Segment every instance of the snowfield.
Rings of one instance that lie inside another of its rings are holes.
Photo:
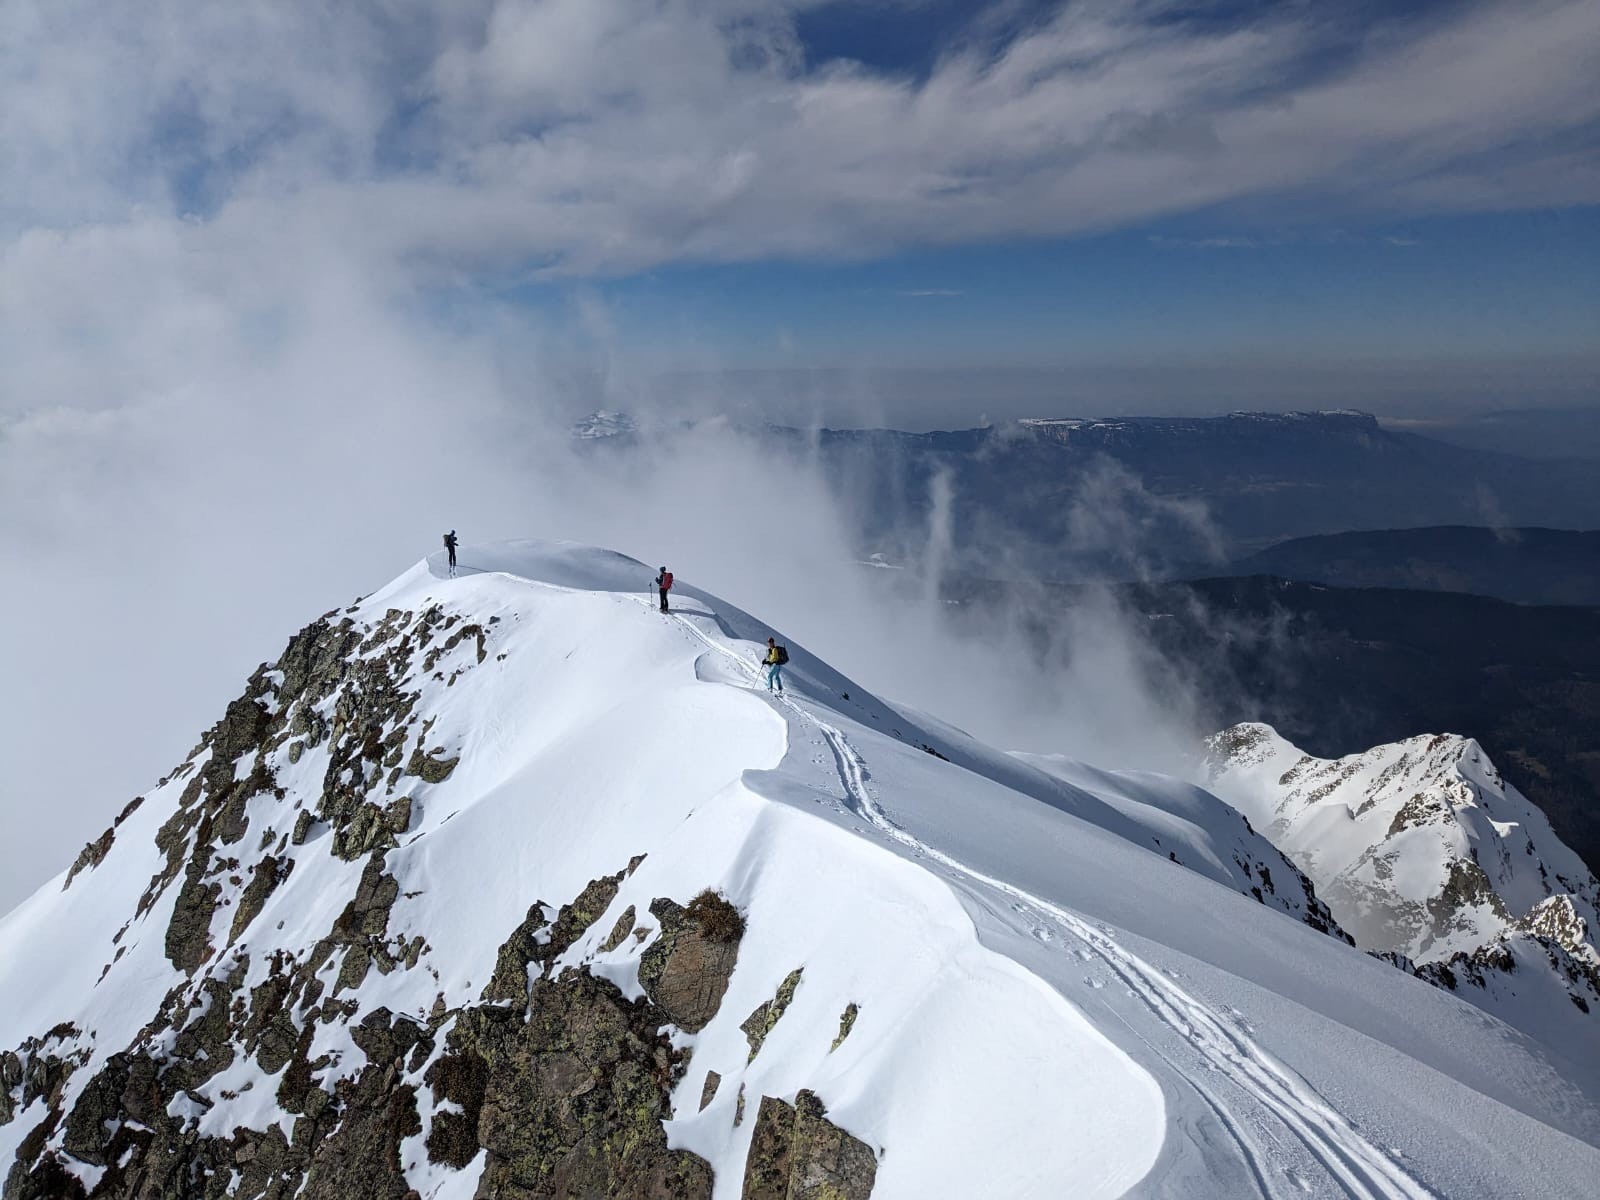
[[[260,994],[291,960],[345,1006],[288,1028],[323,1089],[344,1096],[370,1056],[353,1030],[377,1008],[433,1028],[439,1044],[399,1067],[417,1093],[421,1127],[397,1142],[405,1183],[426,1200],[474,1196],[490,1152],[460,1167],[430,1160],[431,1131],[461,1106],[428,1088],[458,1011],[480,1003],[510,935],[542,904],[548,917],[602,877],[617,876],[614,895],[557,959],[644,998],[641,961],[665,936],[651,902],[720,890],[747,923],[725,994],[704,1027],[671,1031],[688,1064],[673,1085],[666,1143],[709,1162],[717,1198],[740,1197],[761,1098],[815,1093],[831,1121],[877,1158],[872,1197],[1572,1197],[1591,1195],[1600,1171],[1600,1062],[1563,1058],[1471,1004],[1355,949],[1291,863],[1211,793],[1162,777],[1107,772],[1058,758],[1011,756],[868,691],[755,618],[680,581],[670,616],[655,612],[650,568],[611,551],[529,542],[462,548],[460,579],[430,558],[331,620],[350,620],[362,662],[377,664],[410,629],[456,630],[404,669],[418,754],[384,781],[375,759],[331,760],[351,700],[332,696],[293,720],[297,736],[234,761],[232,779],[271,778],[236,811],[171,835],[219,747],[215,739],[122,819],[98,860],[52,881],[0,923],[0,1051],[73,1065],[55,1092],[2,1078],[0,1172],[51,1113],[72,1113],[93,1077],[133,1046],[175,1055],[212,1006]],[[202,1057],[211,1063],[166,1111],[205,1138],[278,1127],[289,1140],[305,1117],[282,1106],[285,1067],[265,1071],[236,1020]],[[356,834],[318,808],[333,785],[393,807],[386,853],[340,855]],[[34,1139],[21,1171],[47,1149],[88,1188],[121,1169],[72,1143],[67,1121]],[[396,881],[375,933],[317,957],[378,875]],[[790,647],[785,696],[769,695],[756,665],[769,634]],[[758,1049],[741,1026],[799,970],[798,985]],[[261,707],[276,719],[296,703],[283,669],[263,676]]]

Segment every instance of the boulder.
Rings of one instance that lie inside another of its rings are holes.
[[[742,1200],[867,1200],[874,1186],[877,1161],[872,1148],[828,1120],[825,1107],[813,1091],[801,1090],[792,1106],[777,1097],[762,1096],[758,1112],[741,1193]]]
[[[664,898],[656,898],[649,909],[660,923],[660,936],[641,956],[639,982],[653,1002],[679,1027],[688,1032],[698,1032],[716,1015],[737,960],[739,940],[743,928],[733,932],[722,919],[707,917]]]

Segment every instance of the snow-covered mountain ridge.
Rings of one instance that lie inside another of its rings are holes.
[[[7,1196],[961,1196],[1578,1194],[1600,1164],[1600,1088],[1583,1072],[1557,1070],[1540,1047],[1460,1002],[1346,946],[1293,867],[1205,793],[1168,780],[1016,759],[873,695],[790,641],[789,696],[766,697],[752,666],[769,627],[687,584],[665,618],[641,594],[648,567],[602,550],[536,543],[463,548],[460,580],[425,562],[362,602],[312,623],[256,675],[187,759],[61,876],[0,922],[0,1154]]]
[[[1600,885],[1579,857],[1560,841],[1539,809],[1502,777],[1476,740],[1452,735],[1424,735],[1333,761],[1306,755],[1264,724],[1235,725],[1210,739],[1210,784],[1301,867],[1356,942],[1472,999],[1513,1024],[1562,1044],[1566,1053],[1600,1050],[1600,955],[1595,942]]]

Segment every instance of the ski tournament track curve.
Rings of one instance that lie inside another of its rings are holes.
[[[1084,945],[1157,1019],[1192,1046],[1211,1068],[1251,1096],[1295,1138],[1347,1195],[1362,1200],[1431,1200],[1433,1194],[1366,1138],[1307,1082],[1153,966],[1122,947],[1111,935],[1061,907],[998,878],[983,873],[916,838],[889,818],[871,795],[865,763],[842,732],[783,693],[768,696],[819,732],[832,750],[849,807],[887,837],[975,883],[1011,898],[1019,914],[1042,914]],[[1276,1192],[1263,1168],[1260,1149],[1218,1098],[1192,1078],[1188,1079],[1238,1143],[1265,1195]],[[734,661],[745,676],[759,681],[761,669],[681,615],[670,614],[703,643]]]

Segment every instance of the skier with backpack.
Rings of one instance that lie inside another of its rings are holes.
[[[453,529],[443,537],[445,547],[448,553],[448,562],[449,574],[452,578],[456,576],[457,559],[456,555],[458,543],[457,534]]]
[[[664,613],[669,611],[668,595],[673,585],[673,574],[663,565],[654,581],[659,593],[659,603],[660,611]]]
[[[781,675],[781,669],[790,660],[786,646],[778,645],[773,637],[768,637],[767,642],[767,651],[764,663],[768,670],[768,690],[782,694],[784,690]]]

